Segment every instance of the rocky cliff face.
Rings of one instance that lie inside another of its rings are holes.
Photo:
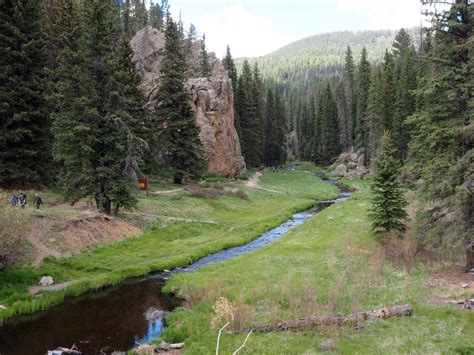
[[[223,176],[232,177],[245,170],[245,163],[241,153],[239,139],[234,124],[234,107],[232,86],[226,70],[213,53],[209,53],[209,62],[212,73],[211,80],[200,77],[199,63],[200,41],[195,41],[186,44],[186,50],[188,69],[186,74],[188,87],[192,96],[193,107],[196,113],[197,123],[200,129],[200,137],[206,152],[209,172],[218,174]],[[136,34],[130,43],[134,51],[137,68],[142,76],[142,87],[147,97],[149,108],[153,105],[152,99],[160,81],[160,71],[161,57],[165,42],[164,34],[151,27],[147,26]]]

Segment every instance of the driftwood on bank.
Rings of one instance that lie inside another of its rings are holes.
[[[385,319],[394,317],[409,316],[413,315],[413,307],[409,304],[400,306],[396,306],[392,308],[383,308],[372,311],[362,312],[357,313],[346,316],[314,316],[306,317],[295,320],[284,321],[279,323],[264,325],[237,331],[237,333],[247,333],[251,331],[256,332],[265,332],[289,330],[296,330],[336,325],[337,326],[341,326],[350,323],[357,323],[368,320],[377,318],[381,319]]]

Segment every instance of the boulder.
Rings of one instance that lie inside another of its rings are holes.
[[[347,180],[352,180],[356,178],[357,176],[357,172],[355,170],[351,170],[353,171],[347,172],[348,173],[344,174],[344,178],[349,179]]]
[[[44,286],[50,286],[54,284],[54,281],[52,277],[50,276],[43,276],[39,282],[39,285]]]
[[[353,170],[357,168],[357,164],[355,162],[351,161],[347,164],[347,169],[349,170]]]
[[[353,152],[351,152],[349,157],[349,161],[352,162],[357,163],[358,159],[358,157],[357,153]]]
[[[186,44],[186,56],[188,66],[186,74],[187,80],[186,84],[192,98],[192,105],[196,115],[197,124],[200,129],[200,137],[205,150],[209,173],[214,173],[227,177],[232,177],[244,171],[246,167],[242,155],[238,136],[234,124],[234,108],[232,83],[225,68],[213,53],[209,53],[209,63],[212,73],[210,79],[201,77],[200,68],[200,61],[201,40],[196,40]],[[154,105],[153,96],[160,83],[160,71],[161,61],[165,40],[164,34],[150,26],[146,26],[145,28],[137,32],[131,41],[137,68],[142,77],[142,88],[147,98],[147,107],[152,109]]]
[[[333,177],[344,177],[347,171],[346,166],[343,164],[339,164],[336,168],[332,174]]]
[[[164,317],[168,314],[168,312],[151,307],[146,311],[144,315],[147,321],[151,322]]]
[[[356,174],[355,177],[357,178],[364,179],[369,173],[369,169],[364,166],[358,166],[356,170]]]
[[[359,154],[357,158],[357,166],[365,166],[365,154],[363,153],[361,154]]]

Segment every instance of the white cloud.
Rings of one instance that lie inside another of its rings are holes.
[[[420,25],[422,19],[421,12],[421,2],[417,0],[346,0],[337,0],[337,12],[341,13],[350,12],[357,16],[363,16],[368,19],[366,29],[398,29],[402,27],[411,27]]]
[[[258,56],[266,54],[298,38],[299,37],[281,36],[277,35],[272,21],[269,17],[253,14],[246,9],[242,4],[234,4],[221,8],[223,9],[218,12],[191,19],[200,34],[206,33],[206,44],[209,51],[214,51],[218,57],[222,57],[225,53],[227,44],[229,43],[233,57]],[[189,21],[185,18],[185,26],[188,27]]]

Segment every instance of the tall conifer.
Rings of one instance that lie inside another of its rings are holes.
[[[372,207],[369,215],[372,221],[373,230],[382,229],[386,232],[392,230],[404,230],[405,227],[402,221],[406,216],[405,208],[406,204],[403,196],[403,192],[397,181],[399,163],[396,157],[397,153],[388,131],[385,131],[380,142],[375,163],[375,174],[372,186],[373,197],[372,200]]]
[[[205,170],[204,152],[199,136],[199,129],[197,125],[195,115],[192,109],[190,95],[185,86],[185,80],[186,62],[179,31],[177,25],[170,16],[168,16],[165,30],[166,40],[161,68],[162,75],[159,87],[154,98],[156,102],[152,125],[153,132],[157,138],[155,145],[159,148],[164,160],[173,171],[175,183],[182,183],[184,178],[199,178]]]
[[[44,92],[46,75],[45,68],[47,63],[46,42],[42,26],[42,8],[40,0],[11,1],[0,1],[0,154],[0,185],[4,186],[23,185],[38,185],[44,183],[48,180],[48,168],[50,160],[50,149],[49,122],[46,111]]]

